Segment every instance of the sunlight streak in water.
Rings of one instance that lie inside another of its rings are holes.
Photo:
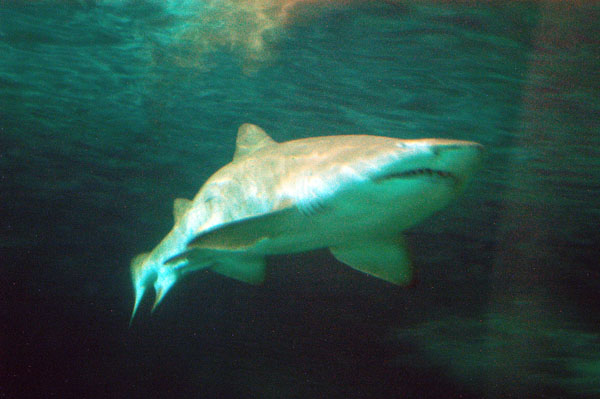
[[[302,10],[303,16],[317,11],[315,6],[320,6],[334,3],[332,0],[211,0],[202,2],[202,6],[195,11],[193,15],[187,18],[186,25],[174,38],[182,51],[177,57],[177,63],[183,66],[204,69],[211,69],[211,55],[216,51],[225,49],[234,53],[242,59],[243,67],[245,72],[251,72],[273,59],[273,43],[280,37],[285,26],[293,21],[299,14],[298,10],[300,5],[309,5]],[[338,1],[336,3],[347,3]]]

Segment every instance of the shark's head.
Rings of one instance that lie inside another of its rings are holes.
[[[135,292],[135,302],[130,321],[131,324],[143,297],[149,287],[154,287],[155,293],[155,300],[152,309],[153,312],[177,280],[179,274],[175,268],[165,266],[162,262],[154,260],[151,253],[144,253],[137,256],[132,260],[130,270]]]
[[[407,177],[413,176],[420,177],[446,178],[456,186],[454,188],[460,191],[472,177],[480,162],[483,150],[483,146],[474,142],[456,140],[434,139],[419,139],[421,140],[407,141],[402,144],[408,151],[407,160],[401,163],[402,167],[402,171],[407,173]]]
[[[474,142],[454,140],[434,139],[420,139],[418,140],[399,140],[395,142],[395,148],[392,152],[392,156],[379,164],[374,178],[378,180],[395,179],[420,180],[445,181],[453,185],[458,189],[462,188],[470,180],[481,160],[483,146]],[[384,153],[389,154],[387,148]]]
[[[483,147],[477,143],[464,141],[433,139],[422,139],[420,140],[398,140],[394,142],[394,148],[390,151],[389,145],[381,151],[385,156],[379,159],[378,167],[372,178],[376,183],[377,195],[373,197],[372,203],[397,204],[382,212],[388,216],[383,219],[393,221],[402,230],[413,226],[444,207],[462,192],[464,188],[473,175],[481,160]]]

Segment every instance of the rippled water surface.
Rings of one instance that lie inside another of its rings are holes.
[[[44,1],[0,1],[0,258],[2,262],[0,397],[397,398],[592,398],[600,396],[600,222],[600,7],[593,1],[496,2],[212,0],[96,0]],[[268,258],[268,278],[262,286],[248,286],[206,271],[191,275],[178,284],[151,316],[149,298],[131,328],[127,327],[133,299],[128,266],[133,255],[151,249],[172,227],[172,202],[177,197],[191,198],[213,172],[232,159],[237,127],[244,122],[258,123],[278,141],[321,135],[370,134],[406,138],[436,137],[478,141],[486,146],[485,163],[461,199],[406,234],[419,275],[414,287],[400,289],[339,264],[325,251]]]

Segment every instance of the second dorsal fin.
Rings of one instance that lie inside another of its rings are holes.
[[[237,136],[235,153],[233,159],[234,162],[241,157],[248,155],[266,146],[277,143],[261,128],[253,124],[245,123],[239,127]]]
[[[174,223],[178,223],[181,218],[189,208],[191,205],[192,201],[187,199],[181,198],[177,198],[174,202],[173,210],[174,216]]]

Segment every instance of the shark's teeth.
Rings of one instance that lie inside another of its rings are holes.
[[[456,176],[449,172],[427,168],[422,168],[420,169],[415,169],[407,171],[401,172],[397,172],[384,175],[377,178],[376,181],[381,181],[391,179],[402,178],[406,178],[420,176],[425,175],[434,177],[449,178],[454,180],[458,180]]]

